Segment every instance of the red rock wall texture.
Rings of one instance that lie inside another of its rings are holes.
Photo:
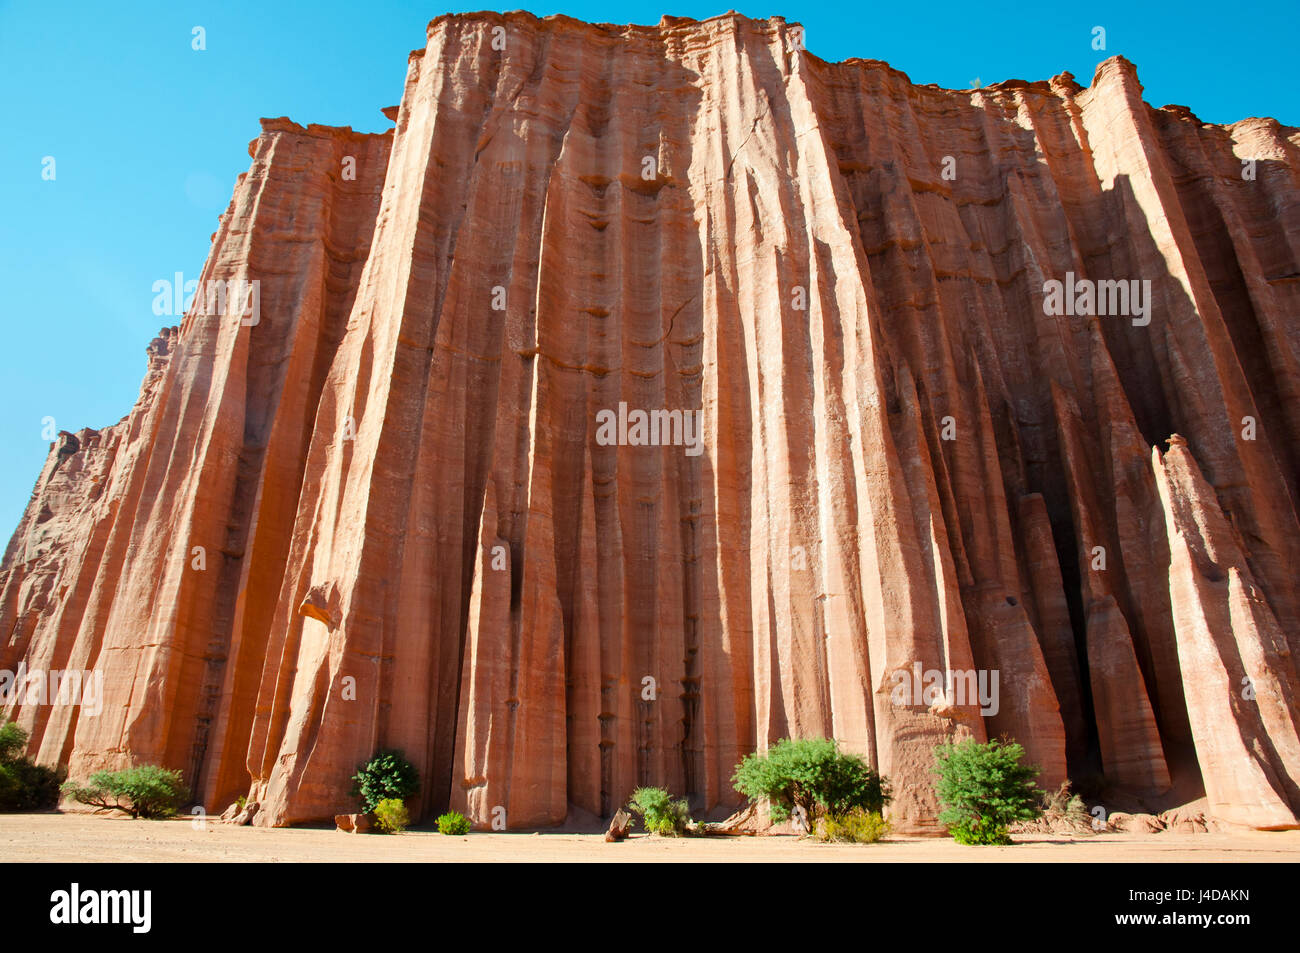
[[[893,778],[900,827],[934,828],[931,747],[952,736],[1015,736],[1053,786],[1068,775],[1102,790],[1179,803],[1204,795],[1219,819],[1262,827],[1295,826],[1300,805],[1296,651],[1300,648],[1300,317],[1300,133],[1268,119],[1207,126],[1181,107],[1149,108],[1131,63],[1111,58],[1084,89],[1068,76],[962,92],[920,86],[875,60],[827,64],[802,51],[794,26],[737,16],[616,28],[520,14],[439,17],[411,60],[395,130],[384,135],[266,120],[204,268],[204,278],[260,280],[260,321],[192,313],[154,342],[139,403],[117,426],[60,437],[0,569],[0,667],[102,669],[103,711],[9,703],[43,761],[67,763],[74,775],[134,761],[182,767],[211,811],[248,792],[264,825],[319,819],[350,808],[348,776],[379,746],[402,748],[422,772],[424,813],[450,806],[516,828],[560,824],[573,811],[607,815],[642,782],[690,794],[702,811],[736,805],[729,777],[742,755],[784,735],[833,735]],[[704,452],[598,441],[598,413],[627,408],[699,411]],[[1044,282],[1068,277],[1149,281],[1148,316],[1046,314]],[[918,670],[997,672],[998,704],[897,694]]]

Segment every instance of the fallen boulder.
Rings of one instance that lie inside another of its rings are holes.
[[[614,815],[605,836],[605,842],[619,842],[627,838],[630,832],[632,820],[632,815],[621,807]]]
[[[363,833],[370,832],[374,825],[374,820],[372,815],[365,813],[359,814],[340,814],[335,816],[336,830],[349,833]]]

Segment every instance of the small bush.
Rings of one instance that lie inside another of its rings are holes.
[[[399,750],[386,750],[379,752],[353,776],[354,787],[350,793],[361,800],[365,812],[372,813],[381,801],[387,799],[403,800],[419,792],[418,772]]]
[[[957,843],[965,845],[983,846],[996,845],[1009,845],[1013,843],[1009,835],[1007,826],[998,824],[990,818],[975,819],[967,817],[955,822],[950,826],[949,831]]]
[[[404,802],[395,798],[386,798],[377,804],[374,811],[378,828],[383,832],[393,834],[402,832],[409,826],[410,818]]]
[[[859,808],[840,815],[828,815],[821,822],[818,829],[817,839],[828,842],[851,843],[874,843],[885,837],[892,829],[892,824],[879,813],[865,811]]]
[[[1072,792],[1072,782],[1067,779],[1053,792],[1043,794],[1040,804],[1041,814],[1034,820],[1019,820],[1008,825],[1008,833],[1064,833],[1076,835],[1095,835],[1107,829],[1105,823],[1090,813],[1082,797]]]
[[[628,807],[631,812],[640,817],[647,832],[667,836],[679,836],[686,833],[691,822],[688,802],[683,799],[674,800],[666,789],[654,787],[642,787],[635,790]]]
[[[440,833],[446,835],[459,836],[468,834],[471,829],[471,823],[468,818],[456,811],[451,811],[439,817],[436,823]]]
[[[890,798],[888,779],[881,776],[859,756],[839,751],[837,743],[833,739],[811,738],[807,739],[782,739],[765,752],[749,755],[738,765],[732,780],[736,790],[753,800],[768,799],[772,819],[777,822],[787,820],[796,807],[801,809],[811,828],[819,817],[827,815],[844,815],[855,809],[880,814]]]
[[[62,773],[23,758],[0,764],[0,811],[30,811],[43,810],[56,807],[59,797]]]
[[[1039,773],[1036,767],[1020,763],[1025,751],[1019,744],[1005,740],[993,740],[983,744],[969,738],[957,745],[946,743],[935,748],[935,774],[939,776],[936,792],[943,809],[938,819],[948,826],[955,840],[963,844],[994,845],[1012,843],[1007,828],[1012,822],[1034,820],[1043,812],[1039,802],[1043,794],[1031,780]]]
[[[27,732],[14,722],[0,723],[0,811],[28,811],[48,809],[57,806],[63,773],[35,763],[21,754],[26,746]]]
[[[1072,783],[1067,779],[1059,787],[1055,792],[1044,792],[1041,801],[1042,813],[1046,815],[1057,815],[1069,817],[1080,817],[1084,820],[1090,822],[1091,817],[1081,796],[1072,792]]]
[[[92,775],[84,785],[69,782],[62,787],[63,794],[74,800],[97,808],[96,813],[115,810],[125,813],[134,818],[155,819],[173,816],[191,794],[184,784],[181,772],[152,765],[145,765],[120,771],[102,771]]]
[[[0,763],[9,763],[19,758],[25,749],[27,738],[27,732],[15,722],[7,721],[0,725]]]

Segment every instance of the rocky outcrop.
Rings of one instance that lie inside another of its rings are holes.
[[[374,825],[373,816],[369,814],[355,814],[339,814],[334,818],[337,831],[348,833],[367,833],[373,830]]]
[[[1297,132],[1266,119],[1207,126],[1183,108],[1146,106],[1133,65],[1113,57],[1084,89],[1069,76],[960,91],[917,86],[882,62],[820,62],[789,23],[737,17],[618,27],[514,13],[438,17],[411,60],[394,131],[380,135],[267,120],[215,238],[203,279],[260,283],[259,315],[191,313],[156,342],[138,406],[116,427],[60,437],[0,568],[0,666],[102,669],[103,711],[8,702],[43,761],[67,763],[73,775],[145,760],[181,768],[209,807],[247,794],[260,825],[327,819],[349,806],[349,775],[379,747],[401,748],[420,770],[422,812],[461,809],[480,827],[558,825],[575,812],[610,817],[637,784],[661,784],[720,817],[739,803],[729,778],[742,755],[786,735],[833,735],[893,779],[896,829],[935,829],[930,749],[950,737],[1011,735],[1024,744],[1050,790],[1067,777],[1163,808],[1204,797],[1207,813],[1262,828],[1297,825],[1296,651],[1300,640],[1300,557]]]

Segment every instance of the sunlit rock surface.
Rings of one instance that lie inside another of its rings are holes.
[[[395,130],[379,136],[268,119],[218,230],[203,279],[260,282],[259,319],[192,312],[154,341],[138,405],[115,427],[60,435],[0,568],[0,668],[102,670],[102,711],[9,700],[41,761],[67,764],[73,776],[144,761],[182,768],[210,813],[247,793],[262,826],[323,819],[354,809],[348,777],[379,747],[401,748],[425,781],[416,806],[524,829],[613,812],[639,783],[666,786],[704,813],[737,807],[729,777],[741,756],[785,735],[832,735],[892,778],[899,829],[936,830],[930,749],[950,737],[1015,737],[1053,788],[1064,778],[1153,812],[1200,798],[1218,819],[1260,827],[1294,826],[1300,808],[1296,649],[1300,647],[1300,251],[1299,132],[1263,118],[1208,126],[1181,107],[1148,107],[1132,64],[1112,57],[1084,89],[1069,76],[959,91],[919,85],[877,60],[827,64],[804,51],[797,25],[732,16],[623,27],[512,13],[439,17],[411,59]],[[698,411],[702,446],[598,439],[598,413]],[[1138,281],[1129,314],[1056,312],[1045,283]],[[997,692],[913,692],[914,673],[969,673]]]

